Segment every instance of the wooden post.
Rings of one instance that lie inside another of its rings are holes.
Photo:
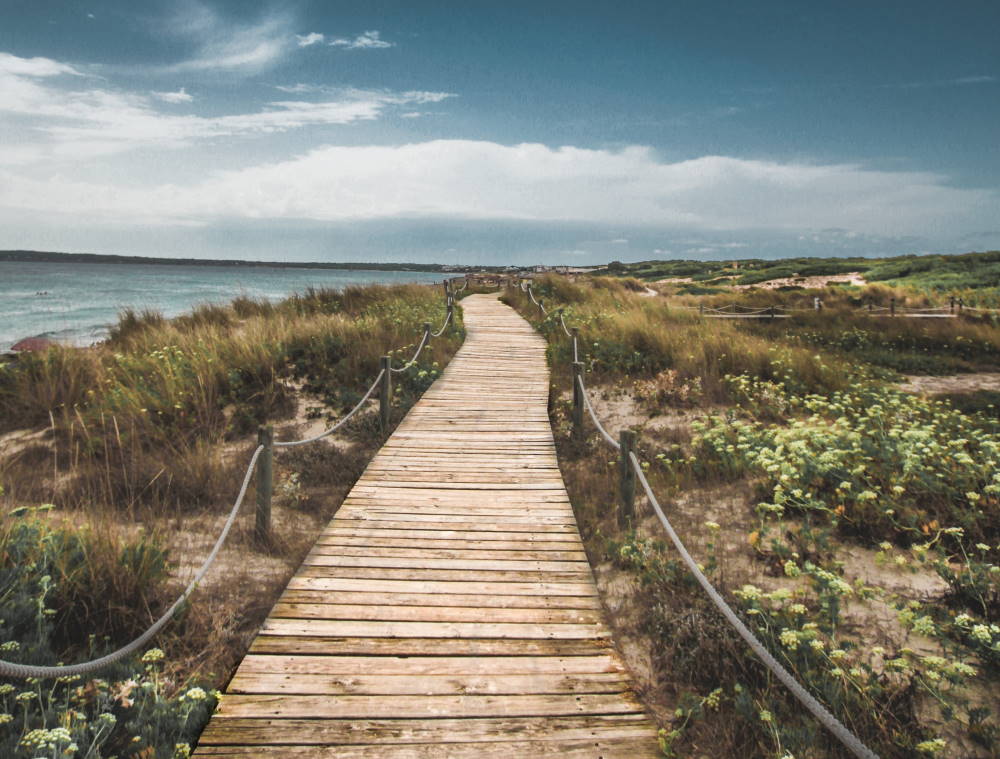
[[[769,309],[769,315],[772,320],[775,318],[775,308],[772,304]]]
[[[951,296],[949,300],[949,309],[950,313],[954,314],[955,312],[956,300],[955,296]]]
[[[538,299],[538,304],[540,311],[544,312],[544,303],[543,299]]]
[[[579,361],[578,346],[578,334],[579,330],[578,327],[571,327],[570,330],[572,339],[573,351],[573,362]]]
[[[388,434],[391,406],[391,373],[390,368],[391,364],[391,360],[389,356],[384,356],[380,358],[380,368],[383,374],[380,384],[379,401],[379,412],[381,428],[384,434]]]
[[[895,316],[895,306],[896,300],[893,296],[890,300],[890,316],[893,317]]]
[[[444,294],[447,300],[450,296],[450,292],[449,283],[446,278],[443,282]]]
[[[423,324],[424,334],[426,339],[430,339],[429,338],[431,331],[431,326],[430,322],[424,322]]]
[[[583,431],[583,423],[584,405],[583,392],[580,386],[580,380],[583,374],[583,366],[582,362],[574,360],[572,364],[573,396],[573,408],[572,419],[573,429],[572,433],[575,438],[581,439]]]
[[[636,478],[629,454],[633,451],[636,439],[636,433],[629,429],[622,429],[620,433],[619,440],[621,448],[619,465],[620,483],[620,496],[621,502],[618,514],[618,524],[621,529],[630,529],[634,521],[634,506],[636,486]]]
[[[273,487],[273,445],[274,437],[273,426],[267,425],[258,427],[258,445],[263,447],[257,462],[257,502],[255,528],[257,538],[265,541],[269,539],[271,530],[271,506]]]
[[[964,306],[964,299],[960,298],[958,300],[958,313],[961,314],[963,310]]]
[[[699,303],[699,315],[703,316],[704,312],[704,305],[703,303]]]
[[[453,327],[454,310],[454,306],[453,301],[449,298],[447,305],[447,320],[449,328]]]

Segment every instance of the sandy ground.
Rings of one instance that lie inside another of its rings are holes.
[[[764,289],[775,289],[785,286],[797,286],[809,289],[817,289],[825,287],[829,283],[842,283],[859,286],[865,286],[867,282],[859,271],[836,275],[827,275],[803,277],[791,277],[775,279],[751,285],[733,285],[732,288],[736,290],[745,290],[753,288]]]
[[[984,373],[978,373],[940,376],[906,376],[906,381],[900,385],[900,389],[908,392],[928,394],[959,393],[968,393],[985,390],[992,391],[1000,391],[1000,373]]]

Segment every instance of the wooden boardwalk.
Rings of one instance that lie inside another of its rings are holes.
[[[443,374],[415,406],[369,465],[271,612],[200,740],[197,757],[505,757],[659,757],[655,726],[630,690],[630,676],[612,647],[597,591],[558,467],[547,413],[548,381],[544,342],[518,314],[492,296],[472,295],[462,301],[468,338]]]

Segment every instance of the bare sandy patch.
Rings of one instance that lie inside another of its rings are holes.
[[[979,373],[939,376],[918,376],[906,375],[906,381],[899,385],[900,389],[908,392],[926,394],[963,393],[970,393],[980,391],[1000,391],[1000,373],[983,372]]]

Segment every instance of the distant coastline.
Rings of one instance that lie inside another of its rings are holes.
[[[349,262],[287,262],[240,260],[149,257],[105,254],[18,250],[2,250],[0,254],[0,262],[65,263],[124,264],[191,266],[242,267],[292,269],[310,269],[370,271],[463,272],[468,268],[440,264]]]

